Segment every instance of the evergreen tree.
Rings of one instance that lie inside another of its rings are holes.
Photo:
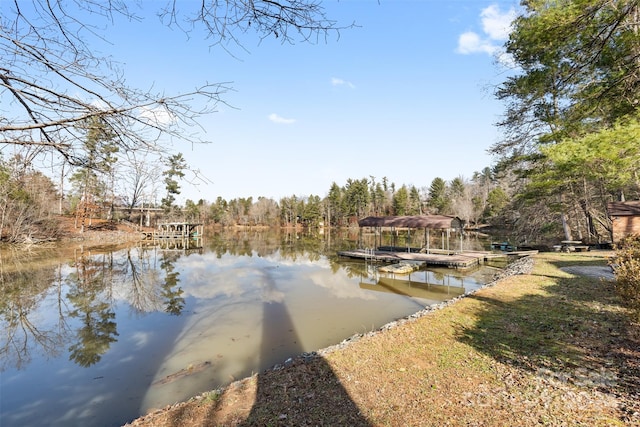
[[[408,209],[409,209],[408,213],[411,215],[419,215],[423,214],[422,207],[422,201],[420,193],[416,187],[412,185],[409,191]]]
[[[428,197],[428,206],[432,208],[439,214],[444,214],[448,208],[450,203],[447,194],[447,188],[446,183],[441,177],[437,177],[433,179],[431,184],[429,188]]]
[[[359,180],[348,179],[344,189],[344,201],[346,212],[349,215],[355,216],[359,218],[363,216],[367,210],[370,202],[371,196],[369,190],[368,181],[365,177]]]
[[[327,213],[326,216],[328,225],[332,226],[336,226],[341,224],[342,215],[342,190],[337,183],[333,182],[327,195],[325,205]]]
[[[186,161],[180,152],[179,154],[172,155],[168,158],[165,164],[168,169],[163,172],[165,186],[166,192],[166,196],[161,201],[161,205],[165,212],[169,214],[175,207],[175,196],[180,194],[180,188],[178,180],[185,176],[184,171],[187,167]]]
[[[393,196],[393,207],[394,215],[407,215],[409,210],[409,193],[405,185],[402,185],[396,192]]]
[[[113,211],[114,189],[115,182],[114,169],[117,159],[116,155],[118,148],[114,141],[114,135],[107,122],[99,117],[94,116],[84,121],[84,128],[86,132],[86,138],[84,142],[86,157],[70,179],[78,199],[76,210],[76,220],[81,219],[81,231],[85,231],[86,219],[90,218],[98,212],[103,202],[110,202],[109,217]]]
[[[323,209],[321,200],[319,196],[310,195],[307,200],[303,210],[302,219],[304,223],[308,226],[317,226],[322,219],[322,215]]]
[[[524,188],[512,202],[546,205],[546,209],[526,209],[530,215],[541,215],[545,212],[561,224],[566,238],[572,240],[574,231],[581,235],[586,232],[591,239],[600,239],[597,223],[607,229],[606,205],[620,190],[611,188],[612,180],[605,184],[611,174],[592,162],[584,162],[584,151],[576,148],[592,141],[590,134],[607,146],[599,144],[597,150],[604,158],[624,152],[618,141],[607,137],[608,130],[629,125],[638,115],[638,89],[640,85],[640,41],[637,18],[640,10],[636,0],[586,0],[567,2],[543,0],[524,1],[525,12],[515,22],[506,48],[519,70],[501,85],[495,95],[506,103],[505,119],[500,123],[506,135],[505,140],[493,146],[492,151],[500,156],[500,166],[517,173]],[[542,221],[525,216],[522,209],[521,222],[534,224]],[[580,164],[589,165],[590,171],[579,172]]]

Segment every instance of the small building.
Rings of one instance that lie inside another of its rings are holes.
[[[608,213],[612,223],[612,234],[613,244],[628,236],[634,234],[640,234],[640,201],[631,201],[627,202],[610,202],[608,205]]]

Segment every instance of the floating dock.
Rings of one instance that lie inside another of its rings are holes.
[[[491,259],[506,258],[510,256],[523,256],[537,253],[537,251],[527,251],[496,253],[481,251],[450,252],[440,253],[404,252],[376,250],[370,249],[356,249],[358,250],[342,251],[338,252],[339,256],[355,259],[360,259],[368,261],[394,263],[405,261],[419,262],[425,265],[446,267],[453,268],[469,268],[480,265]]]

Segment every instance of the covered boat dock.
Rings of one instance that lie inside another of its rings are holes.
[[[202,249],[203,240],[203,224],[199,223],[180,222],[160,223],[156,231],[142,232],[141,237],[142,241],[148,241],[163,250],[176,250],[185,251],[197,249],[198,250]]]
[[[451,253],[462,252],[462,247],[464,223],[459,217],[440,215],[415,215],[411,216],[392,216],[376,217],[372,216],[364,218],[358,221],[361,234],[365,228],[370,228],[374,230],[376,239],[374,242],[374,247],[382,250],[391,250],[400,249],[394,244],[387,246],[382,246],[382,230],[386,228],[391,231],[392,236],[397,236],[399,230],[405,230],[409,238],[413,230],[423,230],[425,246],[418,248],[413,248],[407,244],[404,248],[406,252],[439,253]],[[431,248],[431,234],[439,231],[441,243],[440,248]],[[455,240],[452,245],[452,235]],[[380,242],[376,241],[379,236]],[[409,242],[410,238],[406,240]]]
[[[374,241],[373,247],[338,252],[339,256],[364,260],[389,263],[412,262],[427,265],[457,268],[470,268],[484,263],[492,258],[505,258],[507,254],[496,254],[486,251],[463,251],[464,222],[459,217],[439,215],[416,215],[414,216],[399,216],[367,217],[358,221],[362,241],[362,234],[364,229],[369,228],[374,231]],[[400,229],[408,235],[424,232],[424,244],[419,247],[413,247],[408,243],[412,240],[408,237],[404,246],[397,245],[395,239]],[[394,242],[389,246],[382,245],[383,228],[390,230]],[[440,242],[439,247],[432,247],[432,233],[438,233]]]
[[[166,223],[158,224],[158,228],[157,231],[151,232],[142,232],[142,239],[192,239],[201,237],[203,234],[203,225],[199,223],[177,222],[173,222],[171,223]]]

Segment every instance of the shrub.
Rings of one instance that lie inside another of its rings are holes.
[[[626,304],[639,313],[640,313],[640,235],[632,235],[625,238],[615,245],[615,257],[612,263],[614,269],[616,281],[615,286],[616,291],[624,300]]]

